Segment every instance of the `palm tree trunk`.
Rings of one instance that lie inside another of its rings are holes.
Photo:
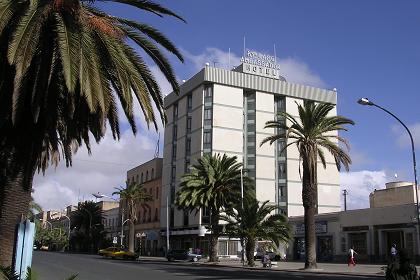
[[[11,266],[14,252],[16,229],[16,225],[26,216],[31,198],[32,181],[35,170],[34,165],[34,161],[29,162],[28,160],[22,161],[17,160],[23,157],[17,157],[16,154],[9,151],[5,151],[4,147],[1,147],[0,154],[0,266]]]
[[[211,214],[210,221],[212,229],[212,232],[210,236],[209,253],[209,262],[217,262],[217,249],[218,245],[219,229],[219,224],[218,226],[219,220],[219,215],[218,211],[214,210],[211,210]]]
[[[303,175],[302,198],[304,209],[305,237],[305,250],[306,254],[305,259],[305,269],[313,269],[317,268],[316,257],[316,242],[315,219],[315,215],[317,212],[317,167],[316,160],[317,162],[316,148],[308,146],[306,151],[306,154],[301,152],[303,168]]]
[[[129,251],[134,252],[134,248],[135,234],[134,224],[130,222],[129,227],[129,240],[128,245],[129,243],[128,247]]]
[[[247,239],[246,242],[245,251],[246,249],[246,255],[248,266],[253,267],[255,266],[254,256],[255,246],[255,239],[251,238],[249,239]]]

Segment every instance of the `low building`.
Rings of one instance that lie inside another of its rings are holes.
[[[162,168],[163,158],[155,158],[151,160],[127,171],[127,180],[129,183],[134,182],[140,183],[146,191],[152,198],[152,200],[139,206],[138,218],[134,225],[136,237],[135,240],[135,247],[137,251],[141,247],[141,254],[155,256],[163,254],[161,242],[160,227],[161,191],[162,193]],[[128,236],[128,226],[124,228],[125,236]]]
[[[419,258],[420,254],[419,230],[416,215],[417,209],[413,199],[407,204],[407,188],[412,190],[412,186],[399,182],[387,183],[387,188],[382,190],[375,190],[370,196],[374,201],[370,208],[344,211],[332,213],[320,214],[315,216],[316,223],[317,257],[319,261],[346,261],[348,250],[352,245],[357,253],[357,260],[364,262],[387,262],[392,244],[396,244],[397,248],[405,248],[411,256]],[[303,216],[288,218],[294,229],[294,239],[290,242],[287,254],[289,259],[303,260],[305,256],[304,225]],[[401,188],[401,192],[397,189]]]
[[[104,229],[106,232],[106,238],[112,241],[116,245],[119,241],[121,226],[121,219],[119,213],[119,207],[116,207],[103,211],[103,219]]]

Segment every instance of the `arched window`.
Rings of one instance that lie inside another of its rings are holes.
[[[141,182],[139,183],[143,183],[143,178],[144,180],[143,176],[143,173],[141,173]]]
[[[154,168],[152,168],[151,175],[151,180],[155,179],[154,178]]]
[[[156,207],[155,212],[154,221],[158,221],[158,210]]]
[[[149,174],[147,170],[146,173],[146,181],[149,181]]]

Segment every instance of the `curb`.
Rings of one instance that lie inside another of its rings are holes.
[[[212,263],[196,263],[196,265],[212,267],[220,267],[237,268],[241,269],[261,271],[280,272],[297,272],[301,273],[320,274],[320,275],[325,274],[333,275],[350,276],[378,277],[383,278],[385,277],[385,273],[379,272],[380,274],[366,273],[362,273],[340,272],[335,272],[320,270],[315,270],[293,269],[274,269],[258,267],[236,266],[226,264]]]

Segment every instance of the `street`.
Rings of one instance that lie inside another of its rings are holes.
[[[99,256],[78,254],[69,254],[50,252],[35,252],[33,259],[33,268],[41,280],[61,280],[73,274],[78,274],[77,280],[121,280],[142,279],[163,280],[168,279],[181,280],[190,279],[227,279],[231,280],[238,279],[311,279],[317,280],[336,279],[344,280],[351,279],[381,279],[377,277],[361,276],[349,276],[300,272],[291,272],[268,270],[249,270],[240,268],[222,267],[212,267],[185,262],[173,262],[146,260],[140,262],[105,259]]]

